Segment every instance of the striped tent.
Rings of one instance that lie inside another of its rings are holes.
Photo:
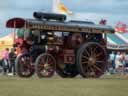
[[[9,34],[3,37],[0,37],[0,46],[5,46],[14,44],[13,43],[13,34],[11,34],[13,33]]]
[[[0,56],[0,60],[2,58],[1,55],[3,54],[1,54],[3,51],[4,50],[6,49],[4,48],[10,48],[8,49],[12,48],[13,42],[13,33],[12,33],[10,34],[9,34],[3,37],[0,37]]]
[[[107,47],[108,49],[117,50],[128,50],[128,33],[123,33],[115,32],[115,34],[107,34],[107,40],[108,44],[107,42]]]

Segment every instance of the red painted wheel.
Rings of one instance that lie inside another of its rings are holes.
[[[30,55],[26,53],[27,54],[22,54],[16,58],[16,65],[15,63],[16,68],[16,72],[19,77],[27,77],[25,78],[30,77],[34,74],[34,66],[32,62],[32,59]]]
[[[80,74],[84,77],[94,77],[98,78],[99,77],[103,74],[105,70],[107,65],[107,61],[106,52],[105,50],[100,44],[92,42],[88,42],[90,43],[87,43],[82,46],[81,47],[78,51],[77,56],[77,64]]]
[[[36,65],[35,66],[36,72],[38,77],[42,78],[43,77],[52,77],[53,76],[55,71],[56,61],[54,57],[50,54],[46,53],[42,53],[44,54],[39,55],[36,60]]]

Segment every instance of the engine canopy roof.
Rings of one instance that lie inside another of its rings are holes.
[[[78,32],[93,33],[113,33],[115,32],[114,28],[111,27],[111,26],[91,24],[84,22],[86,23],[77,22],[63,21],[65,22],[58,21],[52,20],[54,21],[42,20],[32,19],[16,18],[11,18],[13,19],[9,19],[6,24],[6,27],[9,28],[24,28],[32,30],[42,30],[53,31],[68,32]]]

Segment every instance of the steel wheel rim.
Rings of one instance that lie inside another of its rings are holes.
[[[50,55],[46,54],[42,56],[41,57],[38,62],[38,70],[42,76],[47,77],[51,76],[54,72],[55,70],[55,61],[53,57]]]
[[[86,77],[99,77],[102,73],[103,75],[104,68],[106,67],[104,67],[106,63],[106,56],[105,56],[106,54],[104,50],[101,46],[97,46],[97,44],[90,44],[90,45],[86,47],[83,51],[81,55],[81,61],[80,59],[81,67],[81,68],[84,73],[85,75],[86,73]]]
[[[19,62],[21,67],[20,68],[21,71],[23,75],[27,75],[31,74],[32,70],[32,61],[30,57],[28,56],[25,56],[21,57],[21,58]]]

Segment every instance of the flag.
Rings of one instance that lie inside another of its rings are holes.
[[[74,13],[71,11],[66,7],[65,6],[63,3],[59,3],[58,7],[59,13],[64,13],[65,14],[72,15]]]
[[[53,0],[53,12],[58,13],[67,14],[68,15],[72,15],[74,13],[68,9],[62,2],[59,1],[61,0]]]
[[[104,25],[106,25],[107,21],[108,20],[102,19],[101,20],[99,23],[99,24]]]

